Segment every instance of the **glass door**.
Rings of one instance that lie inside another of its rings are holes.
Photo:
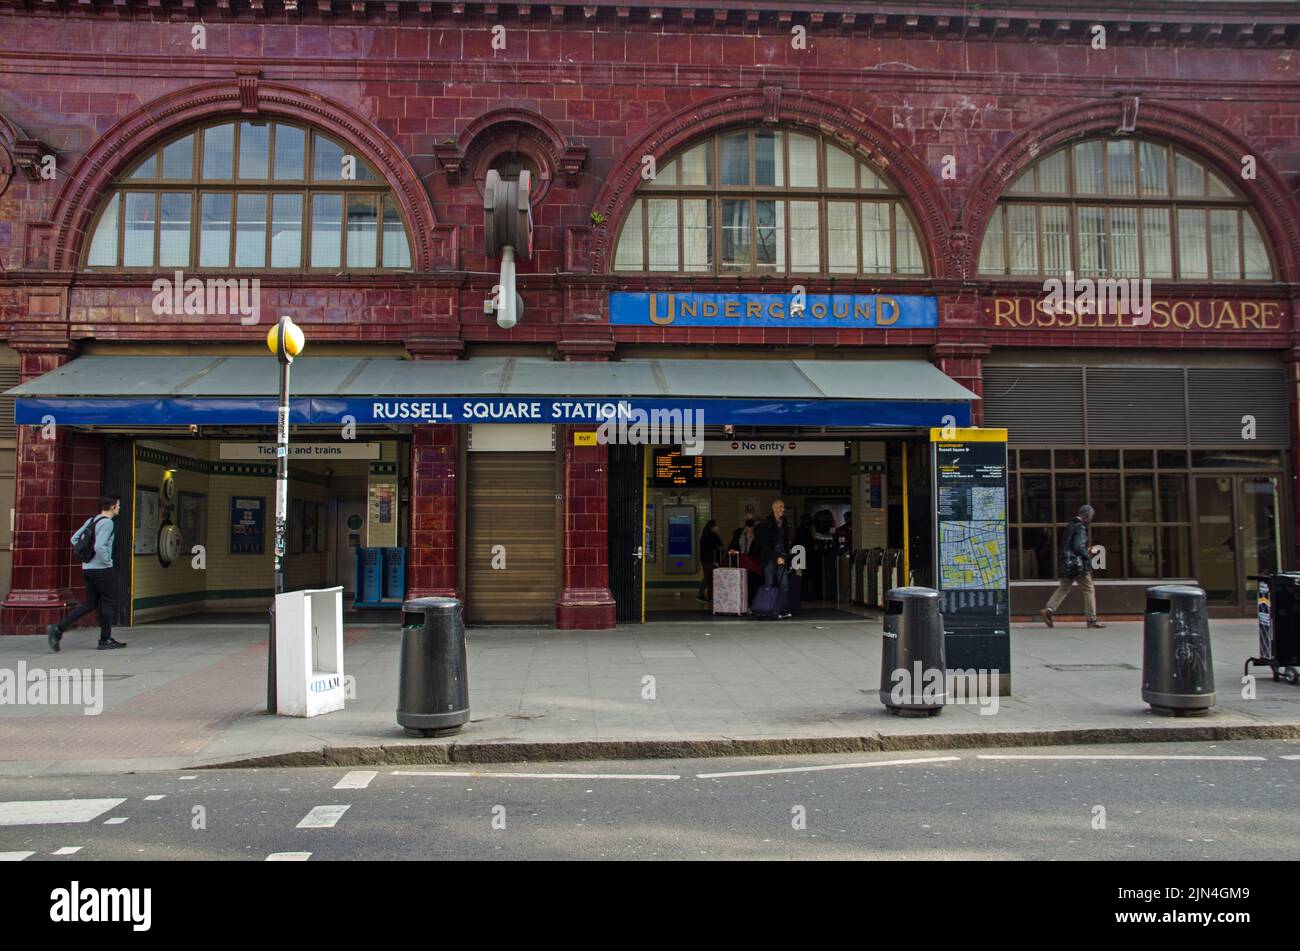
[[[1259,585],[1251,577],[1273,572],[1279,567],[1280,535],[1278,496],[1279,476],[1250,476],[1196,476],[1198,580],[1206,592],[1208,604],[1216,605],[1253,606]]]
[[[1278,476],[1242,476],[1238,478],[1238,502],[1242,535],[1243,575],[1245,598],[1242,603],[1249,605],[1255,603],[1259,584],[1250,577],[1274,572],[1279,568],[1280,530],[1278,514]]]
[[[1238,595],[1236,552],[1237,545],[1236,530],[1234,476],[1196,476],[1196,531],[1198,555],[1197,580],[1206,593],[1208,604],[1229,605],[1240,603]]]

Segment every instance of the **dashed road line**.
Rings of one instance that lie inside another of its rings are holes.
[[[73,847],[61,847],[50,854],[54,856],[62,856],[75,854],[82,850],[83,847],[79,846]]]
[[[307,861],[313,853],[309,852],[278,852],[269,854],[264,860],[269,862],[278,861]]]
[[[125,802],[124,798],[106,799],[74,799],[16,802],[0,802],[0,826],[76,823],[85,823],[95,819]]]
[[[325,805],[313,807],[305,817],[297,824],[297,828],[333,828],[351,805],[339,805]]]
[[[378,775],[377,771],[350,771],[334,785],[333,789],[365,789]]]
[[[841,764],[834,764],[813,766],[707,773],[696,774],[696,778],[703,779],[802,773],[879,767],[930,764],[959,761],[960,757],[948,756]]]
[[[116,817],[105,820],[104,824],[109,825],[119,825],[127,822],[127,817]]]
[[[144,801],[159,801],[167,797],[165,794],[155,794],[144,797]]]
[[[552,780],[660,780],[669,781],[678,780],[682,777],[677,774],[588,774],[562,773],[529,773],[482,771],[393,771],[392,775],[467,778],[547,779]]]
[[[36,853],[29,851],[13,851],[11,852],[0,852],[0,861],[22,861]]]

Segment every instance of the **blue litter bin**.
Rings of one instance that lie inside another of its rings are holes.
[[[400,547],[383,548],[384,574],[384,597],[391,599],[404,599],[405,593],[405,549]]]
[[[383,549],[374,547],[361,547],[357,549],[358,578],[356,594],[357,601],[369,603],[379,602],[382,597],[382,555]]]

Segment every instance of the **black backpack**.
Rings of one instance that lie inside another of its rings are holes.
[[[73,545],[74,551],[79,560],[84,564],[93,560],[95,556],[96,542],[96,524],[103,516],[95,516],[76,538]]]

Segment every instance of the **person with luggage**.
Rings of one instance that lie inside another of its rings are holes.
[[[710,519],[706,524],[699,542],[700,559],[703,572],[702,585],[696,599],[711,605],[713,600],[713,570],[721,565],[721,558],[723,543],[718,530],[718,523],[716,519]]]
[[[116,613],[113,549],[115,534],[114,520],[120,511],[120,496],[106,495],[100,498],[101,512],[87,520],[72,537],[71,541],[78,558],[81,562],[86,593],[86,599],[59,622],[47,626],[47,640],[52,651],[59,652],[62,638],[66,630],[76,621],[93,611],[97,612],[100,625],[99,650],[119,649],[128,646],[112,637],[112,626]]]
[[[1049,628],[1054,627],[1054,613],[1067,596],[1075,583],[1079,584],[1083,594],[1085,613],[1088,628],[1105,628],[1105,624],[1097,619],[1095,589],[1092,576],[1092,560],[1088,544],[1088,525],[1096,514],[1092,506],[1086,504],[1079,508],[1074,521],[1065,531],[1060,557],[1059,571],[1060,579],[1058,586],[1040,615]]]
[[[753,611],[757,615],[783,619],[791,616],[788,610],[788,586],[790,543],[788,530],[784,518],[785,503],[778,499],[772,503],[772,514],[755,528],[755,556],[763,568],[764,585],[759,591],[754,602]]]

